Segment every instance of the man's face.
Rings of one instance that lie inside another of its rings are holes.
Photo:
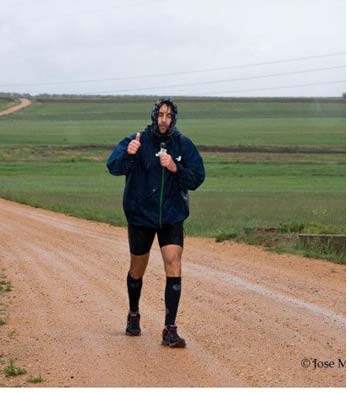
[[[165,133],[168,129],[170,126],[172,119],[171,107],[165,104],[164,104],[160,107],[158,117],[158,126],[161,133]]]

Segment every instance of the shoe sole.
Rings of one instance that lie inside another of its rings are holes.
[[[164,341],[163,340],[161,344],[164,346],[167,346],[171,348],[185,348],[186,346],[186,345],[185,341],[179,341],[175,343],[168,343]]]
[[[124,333],[128,336],[139,336],[141,335],[141,331],[139,332],[129,332],[127,331]]]

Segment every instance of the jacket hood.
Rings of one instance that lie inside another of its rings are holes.
[[[170,98],[163,98],[156,101],[152,109],[151,116],[152,123],[151,126],[151,131],[156,137],[162,141],[168,141],[172,135],[175,130],[177,130],[175,126],[177,119],[178,111],[176,103]],[[159,111],[160,107],[165,104],[171,107],[172,120],[169,128],[164,134],[160,132],[158,125],[158,121]]]

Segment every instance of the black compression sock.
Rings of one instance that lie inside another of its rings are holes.
[[[165,294],[166,317],[165,318],[165,326],[171,325],[175,325],[176,316],[181,293],[181,277],[167,277],[166,283]]]
[[[128,272],[127,281],[128,294],[129,298],[129,303],[130,311],[133,312],[138,312],[139,308],[139,301],[141,293],[142,283],[142,278],[138,279],[135,279],[131,277],[130,272]]]

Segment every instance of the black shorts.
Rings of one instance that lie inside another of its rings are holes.
[[[163,225],[162,229],[157,229],[134,225],[132,224],[128,224],[128,232],[129,246],[131,254],[136,255],[142,255],[147,254],[150,250],[152,246],[154,239],[156,233],[157,235],[160,248],[167,245],[171,244],[178,245],[183,247],[184,232],[183,227],[183,222],[182,222],[171,225]]]

